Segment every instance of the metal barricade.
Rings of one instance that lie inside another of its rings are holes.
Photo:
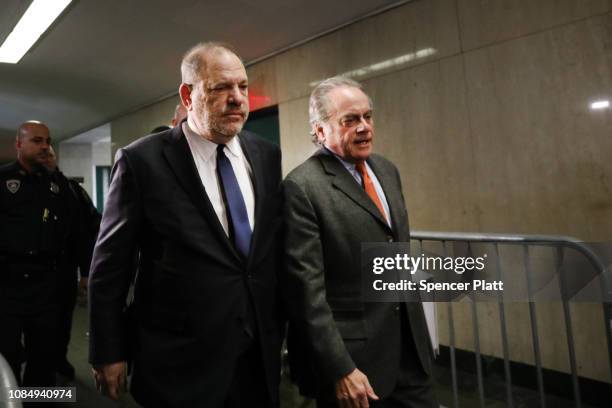
[[[606,275],[606,266],[602,259],[590,246],[575,238],[562,236],[490,234],[486,233],[464,233],[417,231],[411,231],[411,239],[422,252],[424,242],[434,241],[440,244],[445,257],[448,256],[448,243],[484,244],[491,245],[495,256],[495,266],[498,279],[502,280],[504,273],[500,259],[500,245],[518,245],[522,247],[522,260],[526,277],[531,335],[540,407],[546,408],[546,397],[543,378],[543,371],[535,303],[533,296],[532,268],[530,254],[534,247],[543,246],[555,248],[557,261],[562,261],[565,249],[573,249],[584,257],[599,274],[602,299],[609,299],[610,287]],[[565,294],[567,290],[565,279],[562,275],[559,280],[569,359],[575,406],[579,408],[582,406],[574,339],[569,303]],[[503,298],[503,294],[499,293],[497,298],[504,368],[507,406],[511,408],[515,406],[513,399],[513,389],[510,366],[509,349],[506,314]],[[448,333],[454,408],[459,408],[459,394],[457,373],[455,329],[453,315],[452,302],[446,304],[448,319]],[[476,302],[471,301],[471,309],[479,402],[481,407],[485,406],[484,386],[481,353],[481,349]],[[603,302],[605,331],[607,340],[609,365],[612,372],[612,307],[610,303]]]
[[[12,370],[10,366],[4,357],[0,353],[0,408],[22,408],[22,404],[20,400],[14,401],[9,401],[9,395],[8,390],[12,388],[12,389],[16,389],[18,385]]]

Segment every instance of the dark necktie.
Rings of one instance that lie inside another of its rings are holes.
[[[356,164],[356,169],[360,174],[362,178],[364,188],[366,193],[374,203],[380,212],[387,221],[388,223],[388,218],[380,199],[376,191],[374,184],[369,176],[369,175],[365,166],[365,162],[361,161]]]
[[[251,238],[252,233],[247,213],[246,205],[233,169],[231,163],[223,151],[225,145],[221,144],[217,148],[217,172],[225,200],[224,201],[228,218],[228,223],[230,232],[229,236],[233,238],[235,246],[240,253],[246,258],[249,254]]]

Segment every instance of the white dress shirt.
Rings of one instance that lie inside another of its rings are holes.
[[[188,125],[188,121],[183,121],[182,127],[204,188],[222,226],[225,232],[229,237],[228,219],[216,170],[217,164],[216,158],[217,154],[217,144],[195,133]],[[239,142],[238,135],[225,145],[224,152],[231,164],[240,188],[246,206],[249,223],[252,232],[254,228],[254,209],[255,203],[254,190],[251,178],[251,168]]]

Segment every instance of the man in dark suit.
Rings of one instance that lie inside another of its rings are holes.
[[[359,261],[362,242],[409,242],[408,218],[399,175],[394,165],[379,155],[371,154],[374,132],[371,101],[358,83],[347,78],[335,77],[322,82],[313,91],[310,98],[310,118],[314,139],[322,148],[290,173],[284,181],[285,209],[286,294],[290,317],[289,352],[293,376],[304,394],[316,397],[319,407],[335,406],[366,407],[370,405],[386,407],[436,407],[430,378],[431,352],[424,313],[420,303],[365,303],[363,299]]]
[[[181,64],[182,80],[178,93],[188,112],[188,119],[173,129],[143,138],[118,151],[90,275],[90,359],[99,388],[115,399],[124,380],[126,360],[132,362],[131,392],[137,401],[147,407],[210,407],[277,406],[280,364],[280,335],[276,290],[276,275],[279,253],[276,240],[280,219],[280,151],[278,147],[241,129],[248,115],[248,81],[245,69],[239,57],[226,46],[218,43],[201,43],[187,52]],[[126,310],[126,299],[135,268],[134,300]]]

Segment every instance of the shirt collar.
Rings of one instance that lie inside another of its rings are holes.
[[[226,150],[236,157],[239,158],[242,156],[242,152],[238,137],[240,137],[237,135],[231,139],[226,145]]]
[[[199,135],[194,131],[192,130],[187,121],[183,121],[181,125],[185,136],[197,144],[201,156],[205,161],[216,160],[216,151],[218,144],[215,143]],[[237,134],[226,145],[225,151],[238,158],[242,157],[242,152]]]
[[[356,172],[356,164],[345,160],[338,155],[330,149],[325,146],[324,147],[325,149],[340,161],[340,162],[347,170],[353,174]]]

